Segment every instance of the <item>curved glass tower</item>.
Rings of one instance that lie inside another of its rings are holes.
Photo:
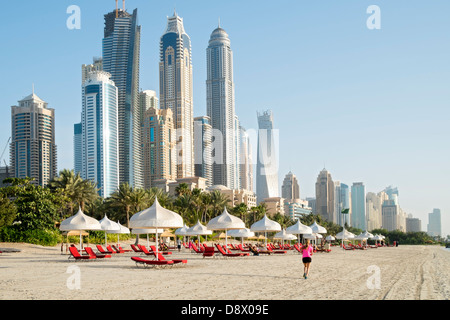
[[[227,32],[219,26],[211,34],[207,51],[207,79],[206,83],[207,91],[207,115],[210,116],[212,128],[217,130],[222,134],[223,140],[222,156],[222,160],[213,164],[213,185],[223,185],[231,189],[239,189],[239,179],[237,167],[239,164],[236,160],[237,131],[235,117],[235,104],[234,93],[233,70],[233,54],[230,45],[230,41]]]
[[[279,197],[278,180],[278,155],[276,142],[273,125],[273,116],[271,110],[261,113],[263,114],[258,113],[258,123],[259,127],[258,134],[258,147],[257,166],[256,179],[257,187],[256,185],[257,200],[258,204],[266,199],[266,198]]]
[[[175,12],[173,16],[168,18],[168,22],[166,30],[162,36],[160,42],[160,109],[171,109],[173,113],[173,118],[176,131],[177,149],[177,178],[191,177],[195,176],[194,167],[193,120],[193,79],[192,75],[191,42],[189,37],[184,30],[183,19]]]

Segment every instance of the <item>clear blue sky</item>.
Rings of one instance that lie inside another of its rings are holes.
[[[212,0],[169,1],[126,0],[129,11],[137,7],[142,28],[140,88],[159,91],[158,74],[159,40],[166,26],[166,17],[172,15],[175,8],[184,21],[185,29],[192,39],[194,74],[194,115],[206,114],[206,49],[210,35],[221,18],[221,26],[229,33],[234,54],[234,74],[236,90],[236,109],[242,123],[248,129],[257,129],[256,112],[268,109],[274,110],[275,127],[280,128],[280,182],[290,169],[299,179],[302,199],[314,195],[317,175],[324,166],[331,172],[333,179],[350,185],[354,182],[364,182],[367,191],[378,192],[390,185],[399,187],[399,203],[405,211],[422,220],[422,230],[426,230],[428,215],[434,208],[441,208],[444,234],[450,234],[450,171],[449,166],[450,108],[450,2],[446,0],[424,1],[351,0],[295,1]],[[114,9],[115,0],[46,0],[38,1],[24,0],[2,2],[3,15],[0,28],[1,87],[0,148],[2,152],[10,134],[10,106],[30,93],[34,82],[36,94],[56,110],[56,130],[58,150],[58,169],[73,168],[72,151],[73,124],[79,120],[81,108],[81,65],[92,61],[92,56],[101,56],[104,14]],[[381,30],[369,30],[366,26],[367,6],[377,4],[381,10]],[[81,8],[81,30],[70,30],[66,27],[67,7],[74,4]]]

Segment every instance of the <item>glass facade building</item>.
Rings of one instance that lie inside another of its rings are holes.
[[[120,183],[128,182],[131,186],[138,187],[143,187],[143,177],[142,172],[143,168],[141,144],[141,122],[142,118],[139,100],[139,86],[140,46],[141,28],[138,23],[138,12],[136,8],[132,14],[120,9],[118,9],[105,15],[104,37],[102,42],[103,48],[103,70],[110,74],[111,78],[118,90],[118,123],[119,133],[118,137],[119,141],[119,175]]]

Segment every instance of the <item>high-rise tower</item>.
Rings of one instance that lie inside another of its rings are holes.
[[[118,134],[119,130],[118,123],[118,106],[117,102],[118,91],[113,81],[110,80],[110,74],[102,71],[96,71],[88,74],[88,77],[83,86],[82,104],[83,104],[82,114],[81,153],[82,151],[81,170],[81,178],[88,179],[96,182],[101,197],[108,197],[116,190],[119,185],[119,169]]]
[[[223,143],[222,146],[222,158],[213,165],[213,177],[215,185],[224,185],[231,189],[238,189],[239,185],[238,166],[240,162],[236,160],[238,136],[237,134],[239,127],[236,127],[233,73],[233,53],[231,49],[229,37],[225,30],[219,26],[211,34],[207,51],[207,78],[206,82],[207,94],[207,113],[211,120],[212,127],[222,134]]]
[[[316,213],[321,215],[325,220],[336,223],[336,217],[334,209],[335,186],[330,173],[324,168],[319,174],[316,183]]]
[[[34,178],[33,184],[44,186],[57,174],[57,155],[55,141],[55,112],[53,108],[48,108],[48,104],[40,98],[34,93],[19,101],[19,106],[11,106],[12,130],[12,138],[10,146],[10,156],[11,176],[19,178]]]
[[[258,147],[256,179],[256,183],[257,203],[263,202],[265,198],[279,197],[278,178],[278,152],[273,125],[273,113],[269,110],[262,113],[263,114],[257,113],[259,126],[258,135]]]
[[[131,15],[123,9],[117,9],[105,15],[105,23],[103,43],[103,70],[111,74],[111,80],[114,82],[118,89],[119,153],[119,173],[120,183],[127,182],[131,185],[137,187],[143,187],[141,140],[141,120],[139,98],[139,69],[141,28],[138,24],[137,10],[136,8]]]
[[[296,200],[300,200],[300,190],[297,178],[296,177],[292,172],[289,172],[285,177],[283,181],[282,190],[282,197],[290,202],[295,202]]]
[[[193,131],[193,85],[191,49],[191,42],[189,37],[184,30],[183,20],[175,11],[173,16],[168,18],[167,28],[161,38],[160,43],[160,62],[159,66],[160,74],[160,109],[172,109],[176,133],[177,178],[194,177],[194,154]]]

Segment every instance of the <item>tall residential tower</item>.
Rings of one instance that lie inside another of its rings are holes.
[[[33,93],[20,101],[18,106],[12,106],[11,109],[12,126],[10,150],[10,156],[11,176],[19,178],[34,178],[33,184],[44,186],[57,174],[57,156],[55,140],[55,112],[53,108],[48,108],[48,104]]]
[[[240,159],[237,158],[238,131],[239,127],[236,124],[234,91],[233,72],[233,53],[230,46],[230,40],[226,31],[219,26],[211,34],[207,51],[207,78],[206,82],[207,94],[207,115],[210,116],[212,128],[216,130],[216,134],[220,133],[222,137],[222,147],[221,158],[213,164],[213,185],[223,185],[231,189],[239,189],[239,182],[238,167]]]
[[[168,18],[167,28],[161,38],[160,43],[160,62],[159,66],[160,76],[160,109],[172,109],[176,133],[176,142],[177,150],[176,154],[177,172],[177,178],[191,177],[195,176],[194,167],[193,121],[193,81],[191,49],[191,42],[189,37],[184,30],[183,20],[175,11],[173,16]]]
[[[120,183],[128,182],[131,186],[138,187],[143,187],[143,177],[142,172],[143,168],[141,146],[141,120],[139,98],[139,80],[140,46],[141,28],[138,23],[137,9],[134,10],[132,14],[122,9],[117,9],[105,15],[105,23],[103,43],[103,70],[111,74],[111,79],[115,84],[118,89],[118,125],[119,131],[118,135],[119,141],[119,175]]]

